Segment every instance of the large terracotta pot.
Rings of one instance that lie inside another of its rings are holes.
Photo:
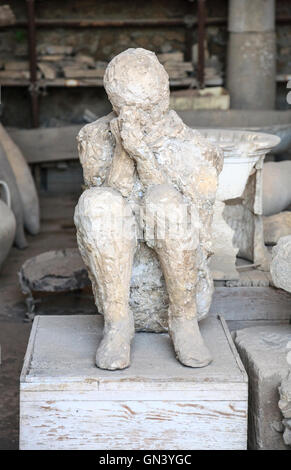
[[[4,180],[8,185],[10,190],[11,200],[11,208],[14,214],[16,221],[15,245],[19,248],[23,249],[27,247],[27,243],[24,231],[23,209],[19,189],[16,180],[15,176],[7,158],[1,140],[0,141],[0,180]]]
[[[0,140],[9,163],[14,174],[19,191],[21,202],[22,202],[23,218],[24,225],[28,232],[34,235],[39,233],[40,224],[38,195],[36,190],[34,181],[27,163],[20,150],[10,137],[0,122]]]
[[[11,201],[10,192],[8,186],[4,181],[0,180],[0,189],[3,189],[2,193],[4,194],[5,202],[2,200],[0,200],[0,253],[0,267],[3,262],[7,256],[13,243],[15,235],[16,229],[16,222],[15,217],[11,209]]]

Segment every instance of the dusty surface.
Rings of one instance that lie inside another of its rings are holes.
[[[195,369],[181,365],[175,358],[174,348],[167,334],[160,334],[138,333],[133,341],[132,354],[132,367],[122,371],[109,372],[95,367],[94,359],[96,346],[102,339],[103,320],[102,316],[75,315],[77,316],[53,316],[36,318],[36,333],[32,360],[27,371],[26,383],[36,382],[41,383],[49,375],[52,379],[56,378],[54,387],[66,382],[70,378],[73,383],[82,380],[102,383],[101,388],[110,390],[108,383],[114,382],[116,388],[110,388],[117,392],[122,390],[130,390],[130,383],[137,381],[152,382],[152,391],[162,383],[164,391],[168,389],[168,382],[194,383],[213,382],[229,383],[238,382],[245,382],[245,376],[232,353],[221,322],[218,318],[207,318],[201,324],[201,329],[215,359],[208,368]],[[45,341],[49,332],[51,338],[51,342]],[[52,387],[48,382],[48,391]],[[74,347],[78,343],[78,348]]]

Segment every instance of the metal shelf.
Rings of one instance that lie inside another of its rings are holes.
[[[30,80],[19,80],[1,79],[1,86],[27,86],[31,96],[32,120],[33,127],[39,127],[39,103],[38,96],[40,87],[102,87],[104,82],[100,79],[86,79],[70,80],[66,79],[44,80],[37,80],[37,73],[36,29],[40,27],[98,28],[115,27],[184,27],[186,34],[186,51],[185,58],[190,61],[191,50],[192,46],[191,39],[191,33],[194,28],[198,27],[198,41],[199,45],[198,56],[198,64],[197,79],[200,87],[204,87],[205,83],[204,70],[204,49],[205,23],[207,20],[205,4],[207,0],[197,0],[197,17],[192,15],[193,9],[193,3],[189,2],[188,14],[183,18],[129,19],[116,20],[104,19],[98,19],[94,20],[88,19],[40,19],[35,17],[35,0],[26,0],[27,8],[27,21],[16,21],[16,23],[6,27],[28,27],[28,33],[29,56],[30,72]],[[182,80],[171,80],[169,84],[173,87],[186,87],[193,86],[193,78],[186,78]],[[210,20],[208,24],[215,23],[218,19]]]
[[[103,87],[103,79],[76,79],[58,78],[53,80],[49,80],[41,79],[36,81],[37,88],[56,87],[76,88],[77,87]],[[17,79],[2,79],[0,82],[0,86],[13,87],[27,87],[30,85],[30,81],[25,79],[15,80]],[[170,87],[184,87],[196,85],[196,80],[190,77],[182,80],[170,80]]]

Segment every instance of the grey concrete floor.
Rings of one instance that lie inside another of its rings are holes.
[[[41,207],[42,221],[40,234],[34,237],[28,236],[29,247],[24,250],[19,250],[13,247],[0,272],[0,336],[1,354],[0,377],[0,449],[18,449],[19,403],[19,378],[32,322],[27,322],[25,317],[26,307],[24,296],[20,291],[17,274],[24,261],[29,258],[45,251],[76,246],[75,230],[72,224],[73,210],[77,198],[60,196],[62,197],[41,197]],[[94,313],[94,305],[91,294],[77,293],[68,293],[57,297],[52,296],[42,298],[37,310],[38,314]]]

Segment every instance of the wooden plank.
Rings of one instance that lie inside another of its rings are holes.
[[[74,87],[103,87],[103,78],[80,78],[76,79],[72,78],[56,78],[55,80],[51,81],[46,80],[40,81],[38,83],[43,86],[60,87],[69,87],[67,88]]]
[[[58,128],[44,128],[24,130],[14,129],[10,128],[8,131],[11,137],[20,148],[27,162],[31,164],[36,163],[57,161],[64,160],[78,159],[77,144],[76,137],[82,125],[77,125]]]
[[[65,384],[65,389],[52,390],[52,383],[45,387],[50,390],[43,390],[44,384],[39,383],[29,384],[25,383],[21,385],[21,402],[48,401],[74,401],[78,400],[87,401],[109,401],[116,400],[116,388],[102,390],[98,388],[98,383],[91,384],[91,390],[82,389],[82,383],[71,383]],[[241,399],[239,400],[247,400],[248,390],[247,382],[242,382],[229,384],[221,383],[199,384],[195,384],[188,390],[183,388],[183,400],[198,401],[202,399],[206,401],[214,400],[225,401]],[[178,383],[173,383],[173,390],[163,390],[162,386],[159,390],[143,390],[142,385],[136,390],[118,390],[118,400],[136,401],[138,393],[142,391],[142,400],[164,400],[176,402],[181,393]]]
[[[21,373],[20,378],[20,383],[25,381],[29,370],[31,358],[32,358],[33,350],[35,341],[36,333],[38,328],[39,316],[36,316],[34,320],[30,334],[29,340],[27,348]]]
[[[4,65],[5,70],[16,71],[29,71],[29,62],[27,61],[8,61],[10,62],[6,62]]]
[[[183,52],[181,52],[177,51],[179,52],[162,53],[157,55],[158,59],[161,63],[169,62],[175,62],[182,63],[184,59],[184,55]]]
[[[229,346],[236,361],[238,368],[239,368],[244,379],[245,383],[247,383],[248,379],[248,377],[243,365],[231,336],[231,335],[225,320],[222,316],[219,316],[226,338],[229,344]]]
[[[1,85],[2,83],[2,79],[16,79],[14,80],[23,79],[29,79],[30,74],[28,70],[2,70],[0,71],[0,75]]]
[[[227,321],[232,320],[282,320],[290,320],[291,316],[291,294],[279,289],[271,287],[227,287],[216,287],[210,311],[210,315],[216,315],[218,311]]]
[[[68,67],[63,67],[64,76],[67,78],[103,78],[105,72],[105,68],[87,69],[81,68],[77,68],[77,66],[66,66]]]
[[[77,315],[71,317],[63,316],[37,317],[29,345],[21,380],[20,401],[20,449],[124,449],[164,449],[170,446],[174,449],[245,449],[247,432],[247,403],[248,387],[244,369],[238,361],[237,354],[226,325],[222,318],[211,318],[201,326],[203,335],[212,352],[214,360],[207,368],[197,369],[185,368],[176,360],[168,335],[151,335],[144,333],[137,334],[133,343],[131,368],[113,372],[97,369],[94,364],[95,351],[102,334],[103,322],[101,318],[88,315]],[[45,341],[48,336],[51,342]]]
[[[64,58],[64,56],[63,55],[56,54],[52,55],[43,55],[38,58],[42,61],[55,62],[59,62],[63,60]]]
[[[233,449],[237,450],[246,448],[247,406],[247,401],[202,401],[198,402],[184,401],[169,402],[165,401],[137,401],[112,401],[96,402],[72,401],[50,402],[26,402],[21,404],[20,433],[20,446],[21,450],[62,449],[167,449]]]
[[[45,78],[49,80],[54,80],[56,77],[56,69],[52,66],[51,65],[44,62],[38,62],[38,67]]]

